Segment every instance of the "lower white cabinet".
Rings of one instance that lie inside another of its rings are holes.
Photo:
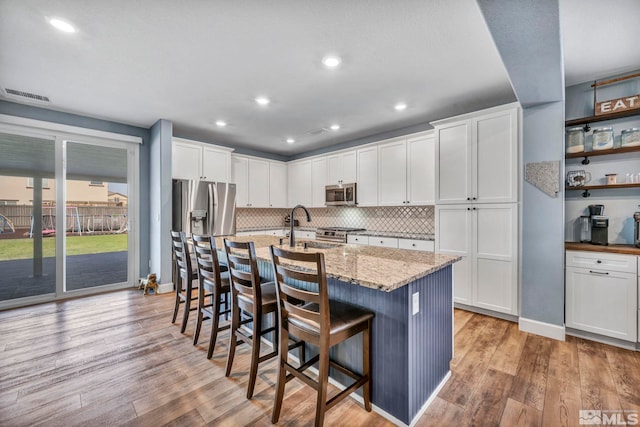
[[[369,245],[374,246],[393,248],[398,248],[398,239],[393,237],[387,237],[369,236]]]
[[[315,231],[311,231],[295,230],[294,228],[294,234],[296,239],[315,240],[316,235]]]
[[[616,254],[597,252],[566,251],[566,327],[629,341],[636,341],[637,337],[638,294],[637,265],[636,257],[632,255]],[[628,271],[632,266],[633,272]]]
[[[274,229],[272,230],[266,230],[265,233],[266,235],[277,236],[281,237],[286,236],[286,231],[283,229]]]
[[[369,236],[357,235],[347,235],[347,243],[352,244],[368,245],[369,243]]]
[[[453,266],[454,302],[509,314],[518,315],[518,211],[517,204],[436,205],[436,252],[461,257]]]
[[[423,240],[407,239],[398,239],[398,248],[402,249],[422,251],[433,252],[435,247],[434,241]]]

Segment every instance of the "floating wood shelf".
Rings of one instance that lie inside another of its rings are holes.
[[[582,196],[586,198],[590,196],[589,190],[609,189],[622,188],[640,188],[640,183],[622,183],[618,184],[610,184],[583,186],[572,187],[566,186],[565,189],[567,191],[574,191],[579,190],[583,191]]]
[[[640,110],[636,109],[634,110],[630,110],[612,113],[575,119],[565,121],[565,127],[575,126],[592,123],[622,118],[640,115]]]
[[[565,156],[566,159],[577,158],[586,158],[595,156],[610,155],[615,154],[635,152],[640,151],[640,146],[635,146],[631,147],[624,147],[602,150],[590,151],[586,152],[568,153]]]

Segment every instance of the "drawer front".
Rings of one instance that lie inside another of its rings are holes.
[[[286,232],[282,229],[276,229],[274,230],[268,230],[264,233],[267,235],[276,236],[285,236]]]
[[[307,231],[303,231],[295,230],[294,232],[296,238],[301,239],[315,240],[316,233],[315,232]]]
[[[398,239],[398,247],[401,249],[424,251],[433,252],[435,245],[434,241],[421,240],[405,239]]]
[[[607,271],[612,271],[637,274],[638,270],[636,255],[615,254],[599,252],[573,251],[566,251],[566,267],[590,268]]]
[[[369,245],[374,246],[386,247],[393,248],[398,248],[398,239],[396,238],[382,237],[378,237],[370,236],[369,239]]]
[[[260,235],[264,235],[266,231],[262,230],[258,230],[260,231],[244,231],[236,232],[235,236],[241,236]]]
[[[351,244],[355,244],[368,245],[369,243],[369,236],[355,235],[347,235],[347,243]]]

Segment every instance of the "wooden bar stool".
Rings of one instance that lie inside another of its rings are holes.
[[[232,303],[232,315],[230,341],[225,376],[229,376],[232,368],[236,346],[244,342],[252,347],[249,382],[247,392],[248,400],[252,397],[256,381],[258,364],[276,356],[278,339],[275,284],[273,282],[261,283],[253,242],[233,242],[224,238],[224,243],[231,285]],[[275,335],[273,346],[274,350],[266,355],[260,356],[261,336],[273,331]],[[273,312],[273,326],[262,330],[262,316]],[[252,330],[241,327],[252,322]],[[245,313],[245,319],[242,319],[241,313]]]
[[[295,377],[318,391],[315,426],[323,426],[325,412],[362,385],[365,410],[371,411],[371,387],[370,368],[371,364],[370,337],[373,313],[356,306],[336,301],[329,300],[324,259],[323,253],[308,253],[294,252],[271,246],[270,248],[276,282],[281,342],[279,348],[283,348],[283,337],[290,335],[320,348],[319,354],[297,368],[288,363],[288,352],[279,351],[279,359],[276,392],[272,416],[272,423],[278,422],[283,400],[285,383]],[[363,371],[360,376],[330,359],[329,352],[331,347],[361,332],[363,336]],[[327,386],[330,365],[342,373],[354,379],[353,383],[327,401]],[[318,377],[317,382],[303,371],[319,361]],[[292,281],[306,282],[312,290],[294,287]],[[295,305],[292,301],[304,301],[303,305]]]
[[[180,332],[184,334],[187,324],[190,311],[198,310],[197,306],[192,307],[191,303],[198,300],[198,296],[193,296],[193,282],[196,277],[193,268],[187,242],[184,233],[171,230],[173,252],[175,260],[175,273],[174,277],[175,297],[175,302],[172,323],[175,322],[181,304],[185,305]]]
[[[196,321],[193,344],[196,345],[198,341],[202,323],[204,319],[211,319],[211,328],[207,358],[211,358],[216,344],[218,331],[229,329],[230,325],[219,326],[220,316],[230,314],[230,284],[226,266],[220,266],[215,240],[212,236],[194,235],[192,237],[197,266],[198,278],[198,315]]]

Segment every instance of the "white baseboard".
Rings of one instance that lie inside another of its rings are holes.
[[[173,283],[171,282],[167,283],[163,283],[158,285],[158,292],[159,294],[173,292]]]
[[[520,331],[531,333],[542,336],[561,341],[565,341],[565,327],[542,322],[526,318],[520,317],[518,322]]]

